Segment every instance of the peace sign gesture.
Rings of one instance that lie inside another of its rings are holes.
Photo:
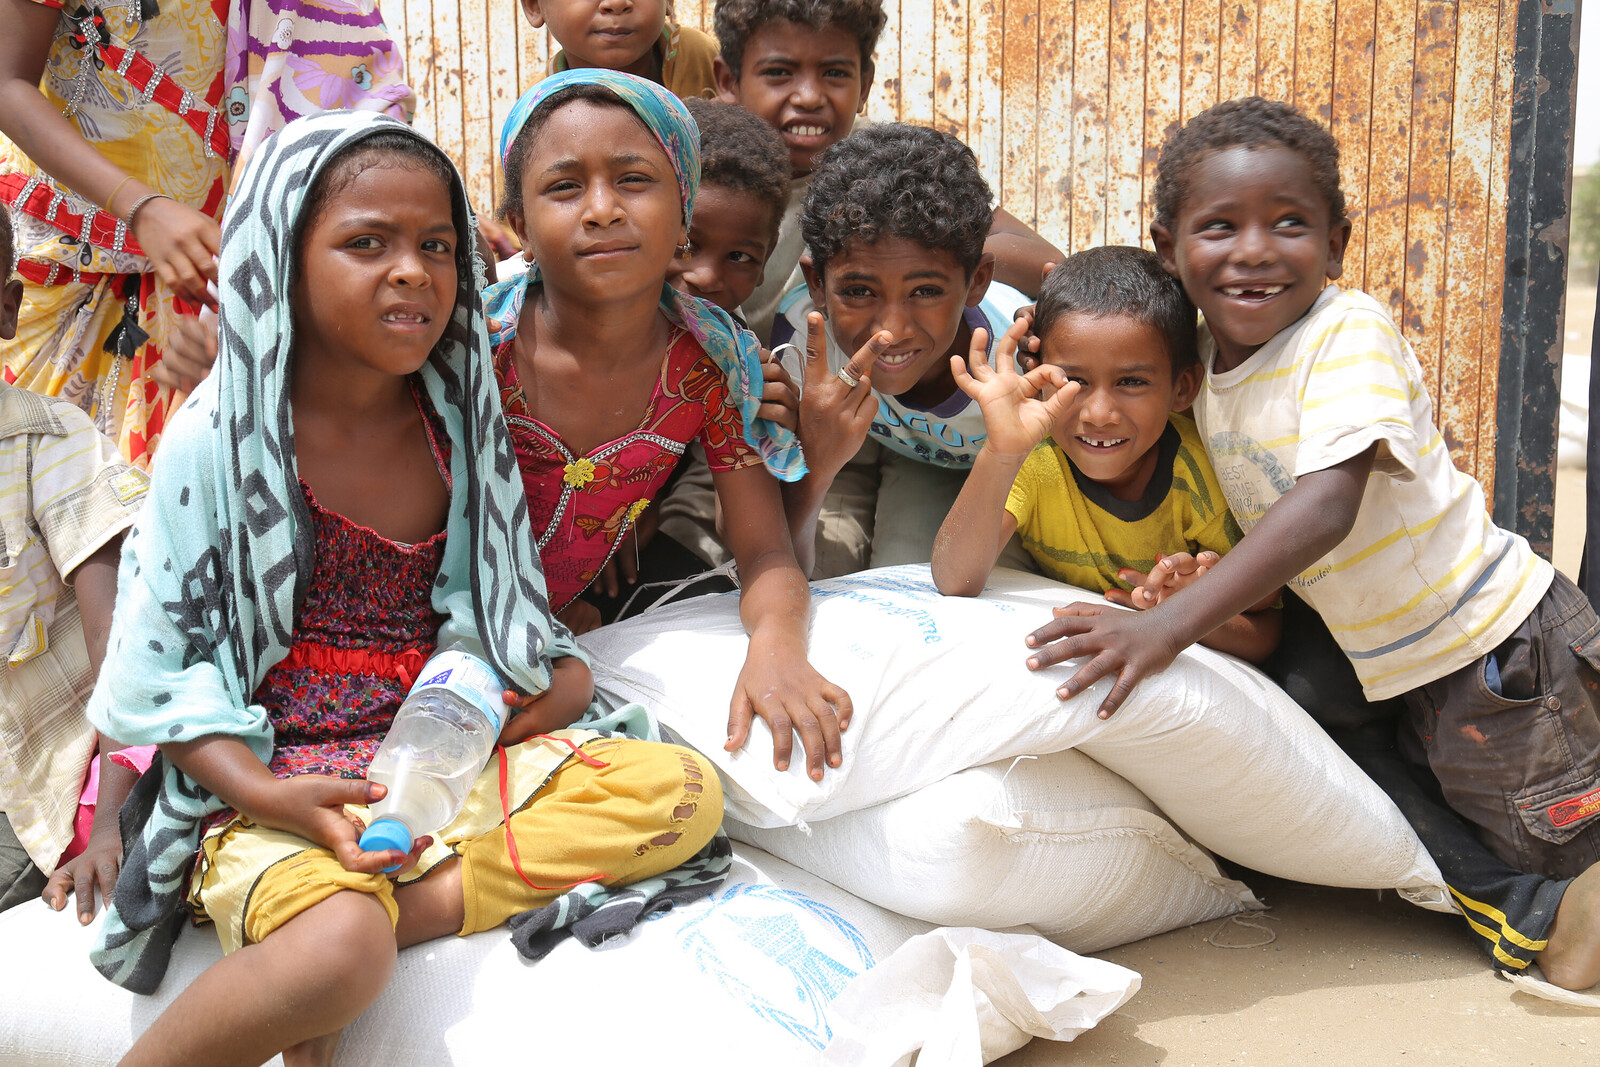
[[[1045,363],[1021,375],[1015,370],[1018,345],[1027,336],[1029,321],[1018,319],[996,344],[995,366],[990,368],[987,357],[987,334],[983,329],[974,330],[968,359],[951,356],[952,373],[959,388],[981,407],[986,433],[985,448],[1003,456],[1023,456],[1053,431],[1078,393],[1079,383],[1068,381],[1061,368]]]
[[[871,386],[872,367],[893,342],[893,335],[884,330],[873,336],[838,372],[829,371],[825,319],[815,310],[807,315],[807,332],[799,433],[808,467],[830,480],[858,451],[866,439],[879,404]]]

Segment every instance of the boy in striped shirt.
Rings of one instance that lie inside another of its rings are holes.
[[[1194,408],[1201,435],[1245,539],[1206,575],[1147,612],[1071,609],[1029,637],[1034,668],[1085,655],[1091,659],[1061,689],[1077,693],[1102,676],[1119,675],[1101,709],[1111,713],[1140,679],[1163,668],[1197,637],[1286,582],[1319,613],[1351,663],[1369,702],[1398,698],[1390,763],[1368,771],[1389,791],[1429,848],[1469,925],[1499,966],[1520,971],[1536,960],[1552,983],[1579,990],[1600,982],[1600,620],[1583,595],[1520,537],[1493,524],[1478,482],[1455,469],[1432,414],[1420,366],[1385,309],[1366,294],[1335,287],[1351,228],[1338,179],[1338,147],[1329,132],[1288,105],[1251,98],[1216,105],[1167,141],[1160,158],[1151,231],[1158,253],[1204,315],[1202,358],[1208,373]]]

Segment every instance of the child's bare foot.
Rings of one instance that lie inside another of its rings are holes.
[[[1549,932],[1546,949],[1537,957],[1537,962],[1550,983],[1571,990],[1586,990],[1600,981],[1600,864],[1594,864],[1570,883],[1559,904],[1557,914]]]
[[[330,1034],[308,1040],[283,1051],[282,1058],[285,1067],[331,1067],[338,1042],[342,1033],[342,1030]]]

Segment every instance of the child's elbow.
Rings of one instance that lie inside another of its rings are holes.
[[[950,569],[941,567],[936,564],[931,569],[933,579],[936,589],[944,596],[954,596],[975,597],[982,592],[986,578],[967,574],[954,573]]]

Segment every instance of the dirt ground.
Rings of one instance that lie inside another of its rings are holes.
[[[1051,1067],[1080,1064],[1249,1065],[1326,1064],[1440,1067],[1600,1065],[1600,1013],[1547,1002],[1524,994],[1496,976],[1466,937],[1457,917],[1417,909],[1389,893],[1322,888],[1249,875],[1244,879],[1271,908],[1264,916],[1242,917],[1260,930],[1233,920],[1202,923],[1097,955],[1140,972],[1143,988],[1127,1005],[1071,1044],[1036,1040],[997,1063],[1003,1067]]]
[[[1254,1065],[1312,1064],[1465,1067],[1600,1065],[1600,1012],[1559,1005],[1526,995],[1496,976],[1468,938],[1459,918],[1420,910],[1390,893],[1323,888],[1245,874],[1244,879],[1270,907],[1265,917],[1244,917],[1261,930],[1230,920],[1193,926],[1098,954],[1141,973],[1143,988],[1128,1004],[1072,1044],[1038,1040],[998,1062],[1003,1067],[1052,1067],[1077,1064]],[[1568,574],[1575,574],[1583,539],[1584,471],[1567,469],[1558,473],[1554,560]],[[1594,286],[1570,290],[1566,351],[1587,353],[1595,303]]]

